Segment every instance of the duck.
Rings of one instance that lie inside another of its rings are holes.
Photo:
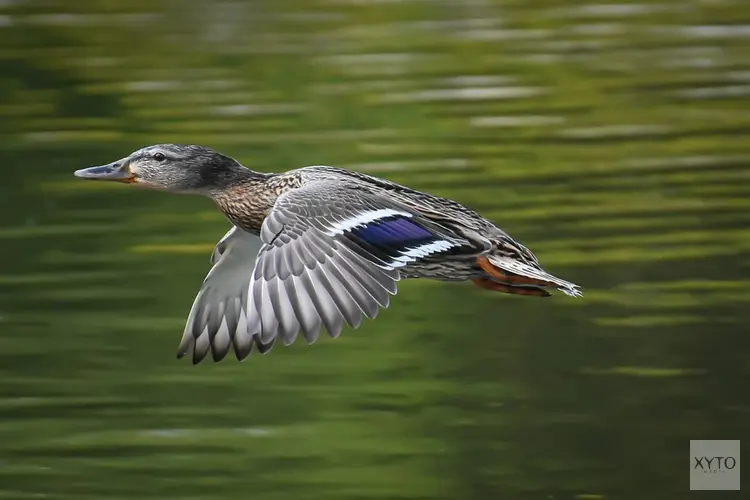
[[[189,357],[195,365],[210,356],[216,363],[224,359],[231,350],[240,362],[255,352],[267,354],[277,342],[289,346],[301,333],[308,345],[317,341],[323,330],[336,339],[346,326],[355,329],[388,307],[401,279],[425,279],[446,282],[470,282],[484,290],[530,297],[549,297],[553,291],[572,297],[582,297],[580,286],[546,272],[528,248],[472,209],[456,201],[419,191],[378,177],[348,169],[321,165],[306,166],[281,173],[265,173],[251,170],[232,157],[201,145],[159,144],[143,147],[117,161],[74,171],[76,177],[87,180],[115,182],[174,193],[209,197],[232,226],[210,253],[210,268],[193,301],[177,351],[177,358]]]

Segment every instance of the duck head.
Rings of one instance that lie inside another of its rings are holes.
[[[160,144],[144,147],[126,157],[105,165],[95,166],[75,171],[74,176],[85,179],[133,184],[143,187],[180,193],[199,194],[210,195],[252,177],[254,172],[244,167],[235,160],[205,147],[193,145]]]

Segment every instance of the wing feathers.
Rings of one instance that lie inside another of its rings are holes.
[[[209,350],[210,346],[209,334],[206,328],[196,339],[193,346],[193,363],[196,364],[203,360],[206,356]]]
[[[256,342],[256,346],[258,350],[261,354],[265,354],[271,351],[271,350],[275,344],[275,338],[270,341],[270,342],[266,343]]]
[[[359,304],[355,298],[357,292],[352,290],[357,286],[348,284],[338,268],[335,264],[335,259],[331,259],[321,270],[326,273],[332,288],[331,292],[337,305],[348,325],[353,328],[358,328],[361,324],[363,320],[363,312]]]
[[[349,300],[346,296],[346,291],[342,295],[342,290],[333,283],[331,281],[325,271],[324,265],[320,265],[314,271],[316,278],[316,282],[325,289],[326,294],[330,298],[330,302],[333,306],[333,315],[335,319],[335,323],[332,328],[327,328],[329,335],[334,338],[339,336],[343,328],[344,322],[349,314]]]
[[[305,267],[304,262],[296,257],[296,252],[292,245],[284,245],[278,250],[284,255],[284,261],[286,265],[286,269],[282,271],[277,271],[279,278],[286,280],[290,274],[298,276],[304,271]]]
[[[349,276],[360,277],[357,281],[379,306],[383,308],[389,307],[391,284],[395,288],[395,279],[385,275],[378,270],[365,265],[361,265],[359,259],[352,255],[346,258],[347,249],[342,249],[342,258],[336,262],[351,275]]]
[[[266,288],[271,300],[273,311],[279,323],[279,329],[278,333],[284,342],[293,332],[299,329],[299,324],[294,316],[294,312],[287,296],[286,290],[278,278],[274,278],[266,283]]]
[[[268,286],[268,282],[257,280],[254,284],[254,286],[260,289],[260,296],[261,298],[259,308],[262,328],[261,335],[262,340],[275,338],[279,328],[279,320],[274,311],[270,295],[270,291]]]
[[[321,324],[321,320],[309,295],[305,291],[305,287],[300,276],[292,276],[284,281],[288,291],[290,287],[286,282],[291,278],[293,285],[294,294],[289,293],[290,300],[293,296],[295,300],[291,301],[296,316],[299,321],[303,334],[306,338],[317,338],[320,332]]]
[[[229,331],[226,319],[222,319],[219,329],[213,339],[211,350],[214,362],[218,362],[224,359],[228,352],[232,342]]]
[[[232,341],[236,358],[241,361],[250,355],[253,346],[254,340],[253,336],[248,331],[246,314],[243,307],[241,308],[239,317]],[[245,304],[244,300],[241,304]]]
[[[324,327],[331,337],[339,336],[345,324],[357,329],[365,317],[374,319],[381,308],[389,307],[391,296],[396,295],[402,268],[418,260],[463,245],[460,238],[421,216],[371,193],[336,184],[321,181],[281,194],[263,223],[259,238],[236,228],[229,231],[217,245],[211,257],[213,266],[195,299],[178,351],[178,357],[190,353],[195,364],[211,353],[214,361],[221,361],[232,348],[240,361],[256,350],[261,353],[269,352],[278,338],[285,346],[293,343],[301,332],[307,342],[314,343]]]
[[[356,280],[346,268],[341,259],[331,259],[330,264],[331,272],[336,275],[340,284],[346,288],[353,301],[364,315],[370,319],[374,319],[377,315],[379,309],[379,305],[372,295],[368,293],[363,283]],[[360,324],[362,319],[359,315],[357,324],[350,323],[351,326],[355,328]]]

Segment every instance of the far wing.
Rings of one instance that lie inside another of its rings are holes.
[[[193,362],[197,363],[204,359],[210,351],[215,362],[223,359],[232,345],[239,360],[249,355],[254,344],[262,353],[271,348],[261,344],[247,332],[247,300],[249,287],[255,262],[262,243],[259,237],[233,226],[215,247],[210,260],[213,266],[207,275],[193,303],[178,350],[178,358],[192,353]]]

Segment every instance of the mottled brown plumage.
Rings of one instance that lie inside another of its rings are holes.
[[[75,172],[78,177],[117,181],[174,192],[199,194],[211,197],[233,226],[211,254],[212,267],[192,307],[177,355],[191,354],[197,364],[210,353],[217,362],[233,348],[238,359],[245,359],[255,345],[260,352],[268,352],[277,340],[290,345],[301,332],[308,343],[315,342],[324,328],[333,338],[340,334],[345,324],[355,328],[388,306],[401,278],[424,278],[445,281],[471,281],[481,288],[510,294],[546,297],[553,288],[575,297],[581,295],[578,286],[545,272],[532,252],[481,215],[457,202],[425,193],[373,176],[329,166],[310,166],[275,175],[251,171],[232,159],[204,147],[166,144],[146,147],[116,162]]]
[[[254,234],[259,234],[263,221],[272,208],[278,196],[276,190],[259,190],[255,183],[248,183],[229,187],[215,194],[213,198],[218,207],[233,225]],[[261,182],[270,183],[272,179],[268,179]]]

